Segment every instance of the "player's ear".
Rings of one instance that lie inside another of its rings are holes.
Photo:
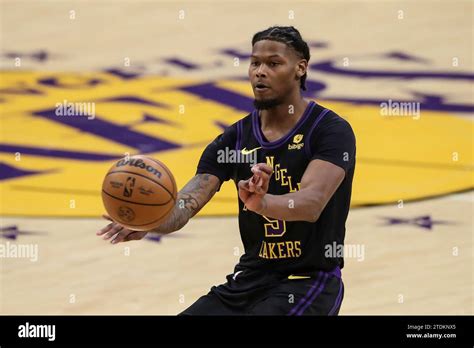
[[[297,62],[296,69],[296,74],[299,79],[306,74],[308,65],[308,61],[305,59],[301,59]]]

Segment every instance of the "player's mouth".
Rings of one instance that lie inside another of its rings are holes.
[[[255,91],[261,93],[262,93],[270,89],[271,88],[266,85],[262,83],[257,83],[254,88]]]

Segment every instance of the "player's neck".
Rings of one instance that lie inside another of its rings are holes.
[[[262,131],[269,130],[276,131],[274,132],[285,134],[294,127],[302,116],[307,107],[309,102],[300,96],[296,101],[283,103],[273,108],[260,111],[260,114]]]

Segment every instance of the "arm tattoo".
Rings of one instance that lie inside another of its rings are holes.
[[[185,208],[191,211],[196,211],[199,207],[199,205],[197,199],[192,196],[191,194],[187,193],[182,193],[180,194],[180,198],[178,201],[178,207],[182,209],[183,208]]]
[[[158,227],[151,231],[153,232],[162,233],[169,233],[181,229],[189,220],[191,218],[199,212],[202,208],[213,196],[216,193],[220,183],[219,179],[213,175],[209,174],[199,174],[195,176],[179,191],[175,207],[169,217]]]

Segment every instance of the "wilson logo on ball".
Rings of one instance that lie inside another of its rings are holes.
[[[149,172],[154,174],[155,175],[159,178],[161,178],[162,174],[162,173],[155,168],[150,165],[148,165],[141,159],[135,159],[131,158],[129,159],[123,159],[119,161],[116,165],[116,167],[120,167],[128,165],[131,166],[137,167],[141,169],[144,169]]]

